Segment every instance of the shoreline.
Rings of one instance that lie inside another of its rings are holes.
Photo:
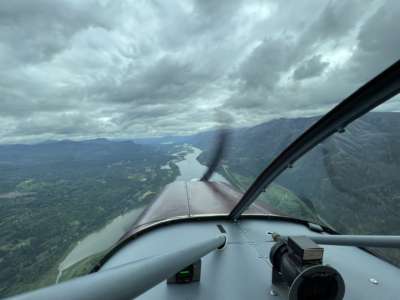
[[[119,218],[124,216],[137,210],[141,210],[139,214],[145,209],[146,205],[140,204],[135,207],[129,210],[122,214],[116,216],[109,220],[108,222],[97,229],[82,237],[82,238],[70,245],[67,250],[57,264],[57,275],[54,283],[58,283],[62,276],[63,271],[64,271],[78,263],[83,260],[89,256],[82,257],[78,260],[65,266],[61,266],[67,258],[80,243],[92,235],[98,234],[108,226],[109,226]],[[88,255],[91,256],[106,250],[104,249],[99,249],[99,251]],[[109,248],[116,242],[110,242]],[[135,223],[133,219],[132,224]],[[117,240],[120,238],[119,236]]]

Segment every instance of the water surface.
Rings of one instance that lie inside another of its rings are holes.
[[[207,171],[207,167],[201,164],[196,158],[203,152],[199,149],[191,146],[193,152],[185,155],[184,159],[176,164],[179,168],[181,175],[176,178],[176,180],[186,181],[197,180],[201,178],[203,174]],[[217,173],[214,173],[210,180],[219,181],[229,183],[223,176]]]

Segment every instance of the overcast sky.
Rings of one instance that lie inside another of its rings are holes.
[[[218,114],[236,126],[248,126],[276,118],[318,115],[325,112],[358,87],[400,58],[400,36],[399,31],[400,1],[324,1],[316,0],[298,1],[220,1],[165,1],[25,0],[6,0],[0,2],[0,142],[25,142],[68,138],[75,139],[99,137],[128,138],[174,134],[188,134],[215,127]]]

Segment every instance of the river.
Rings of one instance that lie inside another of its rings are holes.
[[[207,169],[207,167],[203,165],[198,162],[197,157],[203,152],[199,149],[191,146],[193,153],[186,154],[184,160],[176,163],[179,169],[181,174],[175,179],[178,181],[188,181],[193,180],[200,179]],[[214,173],[210,180],[221,181],[227,183],[229,182],[221,175],[217,173]]]
[[[112,246],[130,227],[143,210],[145,207],[139,207],[115,218],[109,223],[99,230],[90,234],[77,243],[75,247],[72,250],[59,265],[58,270],[57,283],[63,272],[62,271],[87,257],[105,250]],[[176,181],[187,181],[199,179],[208,168],[201,164],[197,160],[198,155],[201,153],[200,149],[192,147],[193,152],[186,154],[183,160],[176,162],[181,174],[176,179]],[[211,179],[217,181],[228,182],[222,175],[215,173]],[[160,168],[166,168],[164,166]]]

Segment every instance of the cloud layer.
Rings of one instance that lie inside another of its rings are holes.
[[[188,134],[214,127],[222,111],[235,126],[247,126],[275,118],[317,115],[325,112],[363,83],[399,59],[400,36],[395,30],[400,13],[400,3],[396,1],[221,1],[145,1],[15,0],[0,2],[0,142],[23,142],[67,138],[75,139],[96,137],[129,138],[175,134]]]

